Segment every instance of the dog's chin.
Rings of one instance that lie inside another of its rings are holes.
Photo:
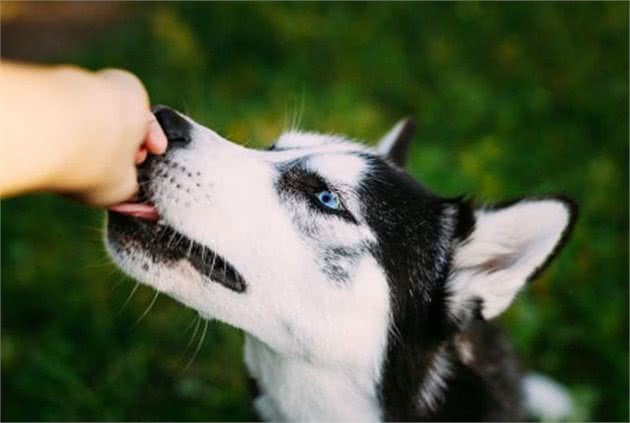
[[[173,227],[151,219],[125,214],[114,211],[108,211],[106,229],[106,241],[115,261],[122,267],[121,256],[131,256],[131,261],[134,261],[134,253],[147,257],[153,265],[170,266],[182,261],[186,261],[201,275],[204,280],[222,285],[226,288],[238,292],[244,292],[246,288],[245,280],[239,272],[223,257],[209,248],[191,239],[177,231]],[[143,272],[150,278],[151,265],[147,262],[133,272],[122,268],[136,278],[139,272]]]

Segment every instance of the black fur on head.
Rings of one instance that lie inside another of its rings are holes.
[[[369,170],[359,188],[365,209],[363,214],[377,239],[371,251],[386,272],[391,294],[392,319],[380,388],[385,420],[521,419],[522,415],[518,367],[508,344],[497,329],[484,320],[482,313],[483,299],[471,296],[455,315],[450,308],[448,283],[453,271],[453,262],[456,249],[468,243],[477,224],[476,210],[471,201],[464,198],[440,198],[419,184],[401,169],[380,158],[368,156]],[[574,213],[559,243],[563,243],[574,222]],[[424,388],[440,391],[435,399]],[[474,356],[466,358],[465,347],[474,351]],[[436,365],[442,365],[443,371],[436,379]]]
[[[386,272],[391,291],[392,321],[381,387],[382,400],[387,420],[405,420],[417,418],[418,414],[417,402],[418,388],[424,379],[426,370],[445,341],[456,327],[447,317],[445,285],[450,269],[451,243],[468,235],[475,222],[470,202],[459,199],[446,200],[438,197],[412,179],[408,174],[381,160],[368,158],[371,171],[359,189],[366,208],[365,216],[377,239],[372,252]]]

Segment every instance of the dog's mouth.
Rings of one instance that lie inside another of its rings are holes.
[[[223,257],[211,249],[189,238],[163,222],[159,221],[160,215],[157,208],[145,200],[142,192],[130,201],[109,208],[107,226],[108,240],[119,248],[140,248],[149,255],[153,263],[170,263],[185,260],[205,278],[213,282],[218,283],[236,292],[244,292],[246,288],[245,280],[239,272]]]
[[[109,209],[110,211],[136,218],[151,221],[157,221],[160,217],[156,207],[151,204],[147,203],[137,202],[132,201],[129,201],[112,206]]]

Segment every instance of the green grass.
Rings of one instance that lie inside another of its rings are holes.
[[[405,3],[279,4],[163,3],[132,6],[136,14],[71,57],[58,58],[92,68],[119,66],[136,72],[145,82],[154,102],[179,108],[233,140],[255,146],[267,145],[299,114],[302,128],[342,133],[372,142],[401,116],[412,114],[419,122],[419,135],[412,152],[410,172],[443,195],[470,193],[483,202],[531,194],[562,192],[578,200],[581,213],[573,239],[547,272],[523,293],[502,320],[526,367],[548,374],[570,387],[578,401],[577,420],[628,420],[628,5],[624,3]],[[193,331],[194,312],[161,295],[143,321],[133,324],[152,300],[153,291],[143,286],[121,311],[134,284],[108,264],[100,241],[101,213],[52,196],[32,196],[2,201],[2,420],[241,420],[253,418],[241,356],[241,333],[213,321],[197,358],[186,368],[196,344],[186,348]]]

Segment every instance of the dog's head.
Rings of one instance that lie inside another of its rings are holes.
[[[411,134],[409,122],[401,122],[373,149],[342,137],[300,132],[286,132],[267,150],[252,150],[235,144],[173,110],[160,107],[155,113],[170,141],[166,155],[151,158],[140,168],[141,200],[156,208],[160,220],[146,219],[129,209],[108,214],[107,247],[115,262],[129,275],[179,300],[206,317],[219,319],[246,331],[276,351],[334,365],[366,366],[379,373],[390,333],[400,335],[401,326],[409,327],[421,341],[440,328],[457,327],[474,318],[494,318],[508,306],[521,287],[548,262],[570,229],[575,209],[568,200],[553,197],[526,199],[504,205],[475,209],[468,200],[440,198],[413,180],[402,168]]]

